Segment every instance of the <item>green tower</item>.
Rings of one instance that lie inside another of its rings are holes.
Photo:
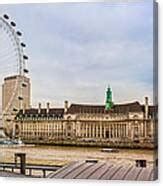
[[[108,86],[106,94],[106,97],[105,108],[107,111],[111,109],[113,105],[112,98],[112,91],[110,87],[111,86]]]

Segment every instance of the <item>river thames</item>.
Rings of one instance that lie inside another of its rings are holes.
[[[0,146],[0,156],[1,162],[14,162],[14,153],[26,153],[27,161],[27,163],[41,164],[52,165],[64,165],[71,162],[76,161],[80,161],[90,159],[96,159],[100,161],[106,161],[111,163],[124,164],[135,164],[135,160],[139,159],[143,159],[147,160],[147,164],[148,166],[152,166],[153,165],[153,161],[154,155],[153,150],[149,150],[127,149],[119,149],[119,152],[113,152],[109,153],[105,152],[101,152],[101,148],[89,147],[80,147],[58,146],[25,146],[21,147],[17,146],[10,147],[12,146]]]

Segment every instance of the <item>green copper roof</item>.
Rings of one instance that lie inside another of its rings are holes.
[[[108,86],[106,94],[106,98],[105,107],[106,110],[110,110],[111,109],[113,105],[112,96],[112,91],[110,87],[111,86]]]

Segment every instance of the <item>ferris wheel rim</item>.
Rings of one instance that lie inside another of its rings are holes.
[[[6,34],[10,34],[15,44],[15,50],[17,51],[18,55],[17,72],[15,76],[16,76],[16,80],[15,85],[12,96],[11,97],[5,108],[3,109],[2,113],[2,117],[5,117],[5,115],[12,115],[13,113],[14,106],[13,104],[15,96],[17,96],[17,93],[22,94],[20,93],[21,88],[25,75],[26,72],[27,74],[27,70],[25,67],[25,60],[27,60],[28,59],[26,55],[24,55],[23,47],[24,48],[27,46],[20,40],[20,36],[22,36],[22,34],[20,31],[16,31],[15,26],[16,28],[16,25],[12,20],[9,24],[9,16],[7,19],[6,14],[2,17],[1,15],[0,18],[0,29],[7,30],[8,33]],[[19,111],[22,108],[18,108]],[[22,83],[21,81],[22,78]],[[6,19],[4,18],[6,17]]]
[[[18,53],[18,57],[17,70],[19,73],[20,75],[21,73],[21,69],[20,65],[22,65],[22,63],[21,56],[22,56],[20,52],[21,52],[19,42],[18,36],[17,38],[16,33],[15,31],[9,23],[2,17],[0,17],[1,27],[1,29],[3,29],[2,31],[6,33],[7,37],[10,34],[9,38],[11,36],[13,40],[13,41],[15,44],[15,51],[16,49]],[[4,108],[2,112],[2,116],[6,114],[8,111],[9,113],[9,108],[11,107],[13,100],[16,94],[16,91],[18,87],[18,80],[17,78],[15,85],[12,96],[11,97],[5,108]]]

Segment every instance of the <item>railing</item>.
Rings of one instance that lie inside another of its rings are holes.
[[[24,174],[27,176],[31,176],[31,177],[33,176],[34,178],[34,175],[32,175],[32,171],[34,170],[38,171],[42,171],[43,175],[43,178],[47,177],[46,176],[46,171],[56,171],[62,167],[63,166],[56,166],[44,165],[40,165],[26,164],[25,169],[26,170],[28,170],[28,174]],[[10,163],[6,163],[0,162],[0,169],[4,171],[9,170],[13,172],[16,170],[21,170],[21,166],[20,164]]]

